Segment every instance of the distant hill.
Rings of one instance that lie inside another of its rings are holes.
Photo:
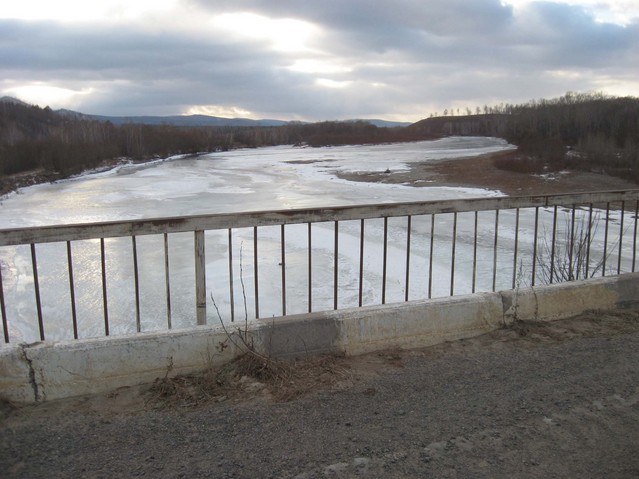
[[[108,121],[115,125],[133,124],[156,125],[168,125],[185,127],[206,126],[257,127],[262,126],[267,127],[287,125],[288,121],[269,119],[256,120],[240,118],[227,118],[203,115],[183,115],[161,116],[120,116],[90,115],[68,110],[57,110],[58,113],[65,116],[70,116],[76,119],[90,119],[100,121]]]
[[[0,103],[4,103],[15,104],[25,106],[30,106],[30,105],[18,99],[12,97],[6,96],[4,96],[0,98]]]
[[[137,124],[152,125],[168,125],[182,127],[196,127],[200,126],[209,127],[274,127],[295,124],[306,124],[310,122],[291,121],[272,119],[261,119],[257,120],[244,118],[231,118],[202,115],[191,115],[145,116],[141,115],[123,116],[93,115],[67,109],[60,109],[53,111],[58,115],[75,120],[87,120],[108,121],[115,125]],[[345,123],[358,122],[365,122],[381,128],[409,127],[410,122],[399,122],[380,119],[353,119],[340,121]],[[5,96],[0,99],[0,103],[7,103],[25,106],[33,106],[13,97]]]
[[[406,127],[412,124],[409,122],[403,122],[391,121],[379,119],[357,119],[353,120],[345,120],[349,122],[353,122],[362,121],[368,123],[380,128],[387,128]]]
[[[267,127],[282,126],[292,124],[306,124],[309,122],[290,121],[271,119],[263,119],[257,120],[242,118],[229,118],[204,115],[182,115],[160,116],[119,116],[89,115],[68,110],[57,110],[58,113],[78,119],[91,119],[101,121],[109,121],[114,124],[119,125],[133,123],[149,125],[168,125],[185,127],[204,126],[214,126],[218,127],[222,126],[239,127]],[[355,119],[342,121],[346,123],[361,121],[383,128],[396,127],[404,127],[412,124],[408,122],[396,122],[379,119]]]

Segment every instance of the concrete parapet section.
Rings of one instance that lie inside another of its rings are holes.
[[[248,333],[258,351],[274,357],[306,356],[325,353],[355,355],[378,350],[419,348],[451,340],[476,336],[515,320],[553,320],[572,316],[594,309],[639,308],[639,272],[620,276],[494,293],[488,293],[292,316],[249,322]],[[0,398],[20,403],[37,402],[73,396],[111,391],[119,387],[149,383],[160,377],[196,372],[227,363],[242,353],[236,330],[229,331],[230,336],[219,327],[201,326],[185,330],[86,340],[10,345],[0,346]]]
[[[0,348],[0,397],[18,402],[35,402],[38,398],[37,390],[34,389],[33,372],[29,361],[24,354],[24,345],[5,345]]]
[[[500,292],[504,306],[504,321],[508,323],[514,320],[553,320],[570,317],[591,310],[622,309],[634,309],[639,308],[639,273],[631,273],[613,277],[592,279],[585,281],[579,281]]]
[[[351,355],[386,349],[408,349],[428,346],[446,341],[470,337],[492,330],[503,320],[503,308],[500,296],[493,293],[481,293],[476,295],[437,299],[307,314],[258,321],[255,346],[264,354],[276,357],[300,357],[311,355],[333,353]]]
[[[226,334],[218,329],[199,327],[194,329],[169,332],[140,334],[120,337],[58,342],[41,342],[0,347],[0,397],[17,402],[37,402],[73,396],[97,393],[150,382],[159,377],[188,373],[224,364],[232,360],[237,354],[236,348],[228,342]]]
[[[417,301],[391,305],[338,312],[340,328],[340,350],[349,356],[390,348],[407,349],[424,347],[442,342],[475,336],[494,329],[502,321],[503,309],[499,296],[491,293],[483,293],[475,295]]]
[[[338,354],[342,352],[340,348],[340,324],[338,318],[345,310],[337,311],[321,312],[258,320],[254,323],[255,327],[256,349],[267,356],[280,357],[294,357],[309,356],[321,354]]]

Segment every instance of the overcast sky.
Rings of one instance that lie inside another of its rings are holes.
[[[535,98],[557,97],[568,91],[599,91],[620,96],[639,96],[639,0],[557,0],[553,2],[521,0],[31,0],[17,0],[0,6],[0,94],[17,97],[31,103],[107,115],[162,115],[200,113],[231,117],[321,120],[364,118],[416,121],[438,111],[502,103],[520,103]]]

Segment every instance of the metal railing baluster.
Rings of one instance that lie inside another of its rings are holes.
[[[619,275],[621,271],[622,249],[624,229],[625,202],[623,201],[621,202],[620,223],[619,241],[618,252],[617,271],[617,275]]]
[[[286,260],[285,237],[285,226],[283,223],[281,226],[281,234],[280,238],[281,246],[281,276],[282,298],[282,316],[286,316]]]
[[[549,280],[550,284],[554,284],[553,283],[555,272],[555,262],[556,240],[557,216],[557,206],[555,205],[553,209],[553,222],[552,226],[551,247],[550,270],[550,276]]]
[[[538,242],[538,235],[539,213],[539,207],[535,207],[534,233],[533,244],[532,272],[531,285],[535,287],[536,277],[537,250]]]
[[[254,272],[254,291],[255,299],[254,297],[255,307],[255,316],[258,320],[260,316],[259,309],[259,292],[258,259],[258,242],[257,225],[253,229],[253,250]]]
[[[639,200],[636,201],[634,220],[634,224],[633,243],[632,266],[632,272],[635,272],[636,256],[637,242],[637,238],[639,215]]]
[[[451,262],[450,287],[450,296],[454,296],[454,290],[455,268],[456,241],[457,231],[457,211],[453,215],[453,224],[452,239]]]
[[[4,338],[5,343],[9,343],[10,340],[7,315],[6,310],[4,291],[2,276],[2,266],[0,263],[0,313],[2,317],[3,330]]]
[[[432,297],[432,279],[433,261],[434,245],[435,223],[435,214],[432,214],[431,217],[430,245],[429,262],[428,285],[428,298],[431,299]]]
[[[585,275],[584,279],[589,278],[590,258],[590,252],[592,239],[593,227],[593,222],[592,218],[593,214],[593,203],[589,203],[588,226],[587,230],[586,253]]]
[[[579,275],[577,270],[576,275],[573,266],[573,254],[575,243],[575,223],[576,207],[573,203],[571,213],[571,222],[570,235],[568,256],[569,268],[569,274],[568,279],[572,280],[579,279],[574,277]]]
[[[407,229],[406,252],[406,264],[405,287],[405,302],[409,301],[409,292],[410,272],[411,234],[412,222],[412,218],[409,214],[407,217]]]
[[[494,240],[493,249],[493,259],[492,282],[492,291],[494,292],[496,289],[497,260],[498,256],[498,243],[499,221],[499,212],[498,208],[495,212]]]
[[[233,259],[233,255],[232,228],[228,228],[228,239],[229,261],[229,290],[230,312],[230,321],[233,322],[235,321],[235,315],[234,292],[234,276]]]
[[[107,289],[106,272],[106,264],[105,243],[105,239],[100,237],[101,268],[102,289],[103,303],[104,324],[105,336],[109,336],[109,324],[108,301]]]
[[[35,243],[31,243],[32,272],[33,271],[34,288],[36,303],[38,323],[39,329],[40,339],[45,340],[44,328],[42,310],[40,292],[38,273],[36,253]]]
[[[381,303],[384,304],[386,303],[386,291],[387,269],[387,264],[388,242],[388,218],[384,216],[383,225],[383,260],[382,283],[382,296]]]
[[[69,280],[70,298],[72,314],[72,323],[74,339],[78,339],[78,331],[77,318],[76,303],[74,281],[73,268],[72,253],[71,242],[67,240],[66,244],[67,248],[67,263],[69,276]]]
[[[359,261],[359,272],[358,295],[358,302],[360,308],[363,302],[363,282],[364,260],[364,246],[365,224],[365,220],[362,218],[360,221],[360,238]]]
[[[474,211],[474,222],[473,245],[473,251],[472,274],[472,283],[471,292],[474,293],[476,292],[476,278],[477,256],[477,250],[478,228],[478,211]]]
[[[513,259],[513,268],[512,285],[512,289],[515,289],[517,285],[517,279],[518,271],[517,267],[518,257],[519,228],[520,214],[520,209],[516,207],[515,226],[514,246]]]
[[[606,277],[607,253],[609,228],[610,212],[610,205],[609,201],[606,205],[606,215],[604,235],[603,253],[602,264],[602,277]]]
[[[307,232],[308,240],[308,312],[311,313],[312,311],[312,235],[311,222],[308,222],[308,234]]]
[[[167,325],[169,330],[172,329],[171,297],[170,279],[169,258],[169,252],[168,233],[164,233],[164,256],[165,278],[165,291],[166,295],[167,317]]]
[[[197,325],[204,325],[207,323],[206,312],[206,272],[205,249],[205,235],[203,230],[195,230],[194,235],[195,263],[195,279],[196,301],[196,315]]]
[[[139,278],[138,269],[138,261],[137,250],[136,237],[132,235],[133,268],[134,272],[135,305],[136,307],[136,329],[138,333],[141,332],[140,300]]]
[[[338,281],[339,273],[338,269],[339,259],[339,243],[338,239],[339,233],[339,224],[337,220],[334,223],[334,279],[333,277],[334,285],[334,289],[333,293],[334,299],[334,310],[338,310]]]

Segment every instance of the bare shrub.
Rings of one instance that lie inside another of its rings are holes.
[[[312,392],[330,387],[341,381],[347,380],[350,376],[347,359],[335,356],[323,356],[299,360],[283,360],[264,362],[254,355],[244,354],[233,361],[219,368],[211,368],[196,374],[180,375],[173,377],[166,376],[156,379],[147,394],[147,405],[156,408],[193,408],[216,402],[221,402],[231,399],[240,400],[258,396],[264,396],[280,402],[286,402]]]
[[[270,353],[263,354],[257,350],[248,323],[247,301],[243,276],[242,245],[240,251],[240,278],[242,289],[245,315],[243,325],[231,330],[224,322],[212,292],[211,298],[221,325],[227,337],[223,349],[230,343],[242,354],[234,360],[220,368],[210,368],[198,374],[183,375],[169,377],[173,364],[171,359],[164,378],[158,378],[149,390],[150,402],[165,407],[193,407],[213,401],[222,401],[230,397],[243,397],[265,393],[272,398],[279,401],[288,401],[319,388],[326,387],[346,378],[348,366],[343,359],[335,356],[325,356],[285,361],[271,357]]]
[[[544,230],[543,238],[537,260],[538,270],[543,284],[550,284],[590,278],[602,273],[603,268],[610,254],[611,248],[607,254],[596,259],[591,254],[591,248],[599,226],[601,218],[597,214],[591,217],[581,216],[573,222],[570,217],[565,217],[562,227],[556,229],[554,245],[550,232]]]

